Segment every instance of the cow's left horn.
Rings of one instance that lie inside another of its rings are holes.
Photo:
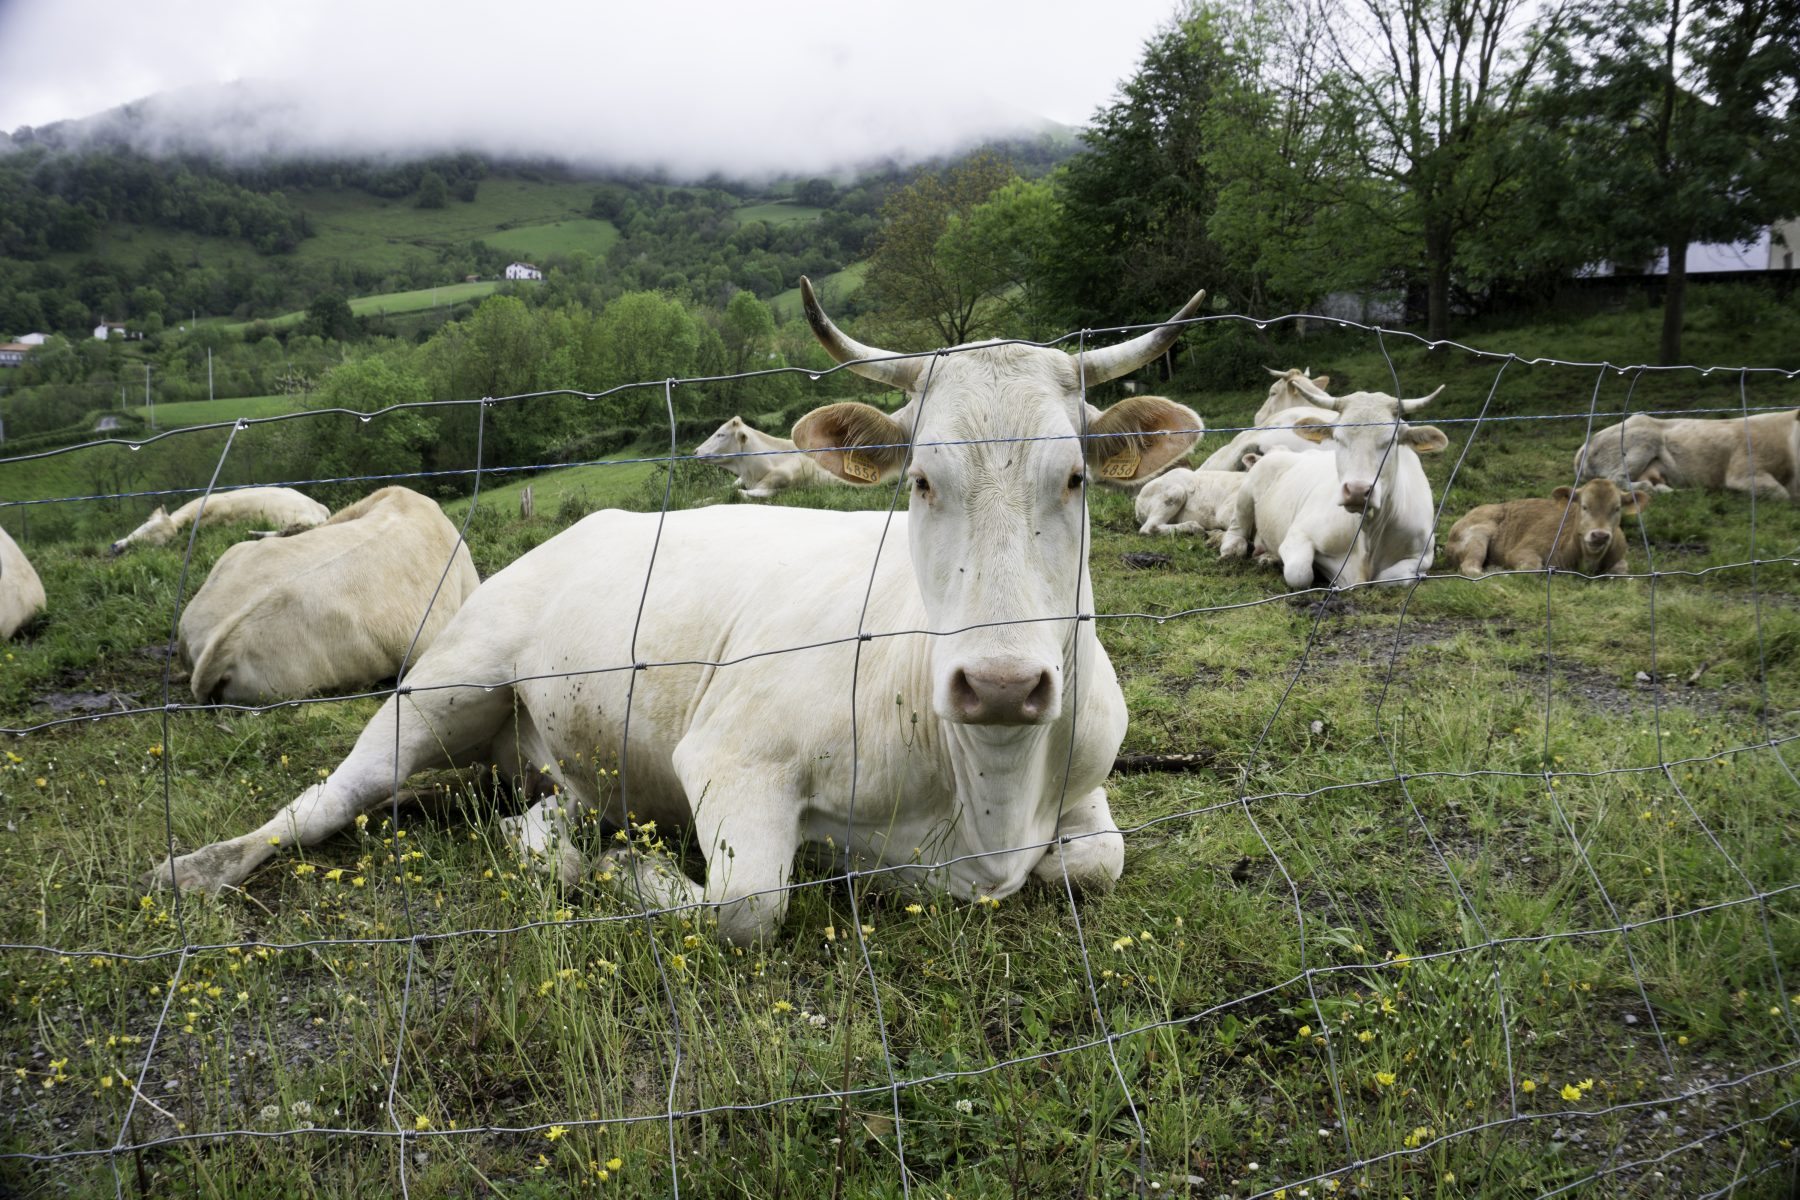
[[[849,364],[854,373],[886,385],[910,392],[914,389],[923,363],[928,360],[921,358],[896,358],[888,351],[863,345],[842,333],[824,312],[815,295],[809,278],[802,276],[800,282],[801,296],[805,315],[817,339],[834,360],[841,364]]]
[[[1438,396],[1444,389],[1445,384],[1440,386],[1429,394],[1422,397],[1399,400],[1401,411],[1410,413],[1422,407]]]
[[[1136,369],[1162,355],[1179,336],[1184,327],[1172,323],[1184,320],[1198,310],[1206,295],[1201,289],[1166,323],[1124,343],[1099,350],[1085,352],[1081,356],[1085,386],[1092,387],[1109,381]]]

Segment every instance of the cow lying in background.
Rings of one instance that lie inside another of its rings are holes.
[[[1202,534],[1225,529],[1234,510],[1239,490],[1246,476],[1242,471],[1197,470],[1185,468],[1173,468],[1146,484],[1135,497],[1135,512],[1143,534]],[[1252,465],[1259,456],[1253,453],[1245,455],[1245,469]]]
[[[1284,371],[1264,367],[1275,380],[1271,385],[1266,399],[1256,414],[1254,424],[1260,426],[1268,424],[1276,415],[1290,409],[1314,406],[1312,392],[1328,390],[1331,381],[1330,376],[1311,377],[1309,368],[1290,368]],[[1311,390],[1302,390],[1308,384]]]
[[[1612,573],[1627,565],[1627,541],[1620,525],[1621,515],[1634,515],[1649,505],[1651,497],[1646,491],[1623,492],[1609,479],[1593,479],[1577,491],[1565,486],[1556,488],[1550,498],[1526,498],[1476,507],[1455,523],[1446,542],[1447,554],[1464,576],[1476,577],[1488,570],[1536,571],[1546,567],[1592,575]]]
[[[201,528],[219,524],[254,521],[268,524],[275,532],[310,528],[325,522],[331,514],[325,506],[292,489],[281,487],[254,487],[217,492],[192,500],[169,515],[161,505],[136,529],[110,546],[115,556],[139,541],[155,546],[167,543],[198,517]]]
[[[694,456],[707,458],[736,476],[738,491],[747,498],[766,498],[785,488],[800,486],[818,486],[840,483],[838,478],[823,470],[808,456],[798,450],[794,442],[759,431],[745,422],[741,416],[733,416],[696,449]]]
[[[201,702],[255,703],[365,687],[399,674],[409,647],[416,662],[480,583],[468,551],[436,503],[405,487],[383,488],[337,513],[327,523],[288,537],[242,542],[227,549],[181,616],[179,654],[191,665],[190,688]]]
[[[1664,493],[1681,486],[1749,492],[1763,499],[1800,500],[1800,410],[1713,419],[1661,419],[1638,413],[1592,436],[1575,455],[1577,482],[1596,477],[1609,478],[1622,487],[1639,486]]]
[[[1434,514],[1429,484],[1417,454],[1444,450],[1448,440],[1437,427],[1408,425],[1401,416],[1426,404],[1441,391],[1441,387],[1426,397],[1402,400],[1383,394],[1360,392],[1336,399],[1320,394],[1314,399],[1337,407],[1332,424],[1308,419],[1295,425],[1296,432],[1331,449],[1331,454],[1274,451],[1252,465],[1220,547],[1221,558],[1244,557],[1254,540],[1259,554],[1271,553],[1280,561],[1287,584],[1297,590],[1313,586],[1315,578],[1337,585],[1412,578],[1430,568],[1434,556]]]
[[[1324,389],[1331,383],[1329,375],[1312,379],[1305,369],[1293,368],[1283,371],[1266,368],[1275,379],[1250,428],[1241,431],[1225,445],[1214,451],[1202,462],[1200,470],[1239,471],[1247,469],[1245,455],[1259,455],[1279,448],[1302,452],[1320,448],[1316,442],[1304,438],[1293,431],[1294,424],[1310,419],[1329,423],[1336,420],[1335,412],[1327,406],[1322,407],[1319,398],[1331,399]]]
[[[238,884],[278,850],[315,845],[391,798],[394,780],[433,766],[495,764],[511,775],[538,763],[560,791],[518,819],[520,845],[572,883],[583,875],[582,855],[566,836],[588,814],[687,829],[707,868],[701,885],[670,859],[621,846],[613,854],[624,895],[658,907],[697,906],[735,943],[767,936],[782,923],[795,854],[802,844],[827,845],[891,879],[968,898],[1009,896],[1035,874],[1058,885],[1108,889],[1124,869],[1124,845],[1102,788],[1126,729],[1126,703],[1092,619],[1087,490],[1099,481],[1128,486],[1188,452],[1199,420],[1191,410],[1156,397],[1131,397],[1103,412],[1084,403],[1085,392],[1161,356],[1181,333],[1176,324],[1082,355],[1012,343],[903,359],[850,340],[828,319],[804,278],[801,302],[815,334],[835,360],[910,397],[892,416],[866,404],[830,403],[795,425],[795,441],[844,482],[876,483],[906,474],[910,508],[903,513],[731,505],[662,513],[594,512],[489,578],[407,675],[408,693],[388,698],[339,767],[259,828],[158,865],[146,882],[212,890]],[[1204,298],[1197,294],[1172,320],[1186,319]]]
[[[46,596],[41,581],[22,551],[4,530],[0,528],[0,640],[8,639],[45,607]]]

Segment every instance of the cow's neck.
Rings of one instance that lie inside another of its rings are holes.
[[[1058,814],[1064,804],[1081,798],[1064,793],[1073,786],[1064,777],[1072,764],[1071,745],[1080,736],[1087,682],[1081,672],[1093,669],[1102,652],[1091,621],[1078,621],[1064,644],[1062,709],[1056,721],[1031,726],[976,726],[942,722],[943,744],[956,782],[954,832],[961,854],[988,855],[969,874],[999,879],[1023,875],[1041,856],[1043,845],[1055,835]],[[1019,856],[1001,852],[1024,848]],[[1082,588],[1083,598],[1091,596],[1091,587]]]

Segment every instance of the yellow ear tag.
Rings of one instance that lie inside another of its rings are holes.
[[[874,465],[858,458],[854,450],[842,451],[840,470],[846,475],[869,482],[877,482],[880,477],[880,469]]]
[[[1103,477],[1115,479],[1131,479],[1136,475],[1140,462],[1140,453],[1134,447],[1127,447],[1107,459],[1102,465],[1101,473]]]

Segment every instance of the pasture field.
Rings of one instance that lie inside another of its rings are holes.
[[[611,221],[582,217],[496,231],[482,239],[490,246],[528,257],[546,258],[553,255],[569,255],[579,252],[602,258],[621,236],[617,228]]]
[[[283,395],[246,396],[205,401],[187,401],[156,404],[154,412],[159,430],[241,419],[259,419],[297,411],[305,407],[304,397]],[[147,422],[150,411],[146,406],[138,405],[128,411]]]
[[[449,307],[461,302],[486,297],[506,285],[505,281],[486,280],[451,284],[350,298],[348,304],[353,314],[362,317],[392,314],[396,315]],[[265,319],[271,327],[282,328],[298,324],[308,316],[304,310],[296,310]],[[240,332],[254,321],[227,323],[226,328]]]
[[[867,262],[858,262],[840,271],[826,275],[817,283],[821,302],[829,306],[835,298],[838,302],[860,290],[863,284],[867,269]],[[769,298],[767,303],[778,320],[797,318],[801,315],[800,293],[797,285]]]
[[[318,189],[297,193],[296,200],[307,214],[315,235],[304,240],[294,252],[300,258],[319,260],[340,259],[396,269],[415,256],[432,255],[444,245],[488,238],[501,231],[583,217],[595,191],[593,182],[491,178],[480,181],[474,202],[451,200],[439,209],[419,209],[411,196],[386,201],[359,191]]]
[[[10,1097],[0,1151],[84,1155],[49,1163],[0,1159],[4,1182],[23,1195],[111,1190],[114,1141],[120,1180],[143,1194],[391,1197],[403,1168],[413,1197],[619,1195],[688,1196],[900,1196],[903,1161],[913,1196],[1096,1196],[1635,1197],[1786,1196],[1793,1185],[1800,938],[1794,737],[1800,725],[1800,507],[1695,491],[1658,495],[1629,533],[1635,578],[1433,576],[1417,585],[1287,597],[1275,570],[1222,562],[1200,539],[1139,536],[1127,495],[1093,492],[1091,557],[1099,627],[1132,711],[1125,755],[1192,754],[1187,772],[1120,770],[1108,786],[1128,851],[1119,888],[1077,901],[1039,884],[990,907],[858,888],[856,903],[826,863],[807,865],[776,942],[723,950],[693,918],[644,919],[601,878],[565,891],[515,859],[498,825],[517,801],[477,798],[460,775],[421,776],[423,796],[305,853],[280,856],[232,895],[175,899],[138,883],[174,840],[184,850],[253,825],[340,760],[377,701],[331,700],[260,711],[164,710],[163,657],[184,567],[179,546],[107,558],[95,544],[30,541],[52,605],[38,627],[0,652],[0,726],[21,727],[114,704],[149,712],[42,728],[0,749],[0,940],[0,977]],[[1589,411],[1619,413],[1634,380],[1614,372],[1435,355],[1388,343],[1403,395],[1450,386],[1427,412],[1451,443],[1425,461],[1448,526],[1471,505],[1567,483]],[[600,502],[600,472],[638,471],[604,500],[636,509],[733,502],[729,475],[708,465],[584,467],[583,487],[519,520],[512,482],[484,490],[467,532],[484,577]],[[1800,382],[1715,375],[1640,378],[1633,408],[1800,405]],[[1652,322],[1644,314],[1469,340],[1508,351],[1629,354]],[[1356,387],[1387,388],[1388,359],[1362,334],[1270,348]],[[1216,431],[1249,422],[1261,388],[1183,395]],[[894,490],[838,487],[782,496],[781,504],[885,508]],[[1692,348],[1723,364],[1764,357],[1725,321]],[[234,538],[218,528],[198,536],[187,591]]]

